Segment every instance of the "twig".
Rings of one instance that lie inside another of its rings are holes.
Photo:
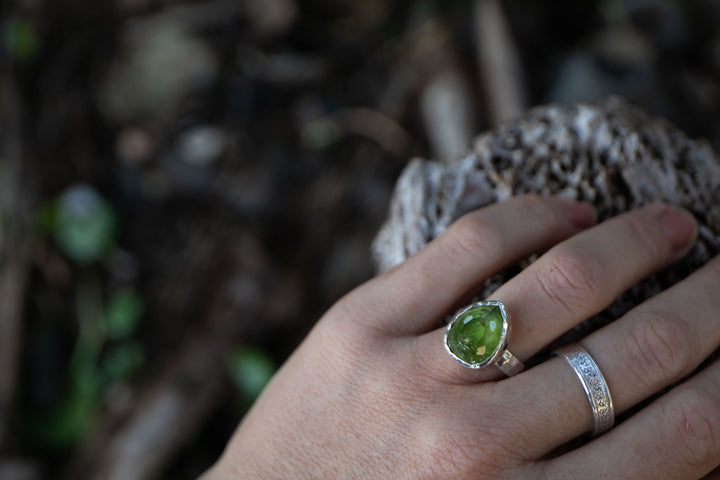
[[[358,107],[341,110],[331,115],[331,116],[345,132],[363,136],[374,141],[385,150],[399,158],[403,158],[410,154],[413,149],[413,141],[405,129],[395,120],[379,111],[368,108]]]
[[[476,100],[471,91],[470,83],[462,70],[448,30],[442,23],[435,19],[429,19],[408,33],[396,55],[398,68],[392,73],[387,90],[380,104],[380,109],[397,118],[408,101],[410,91],[418,96],[422,118],[434,157],[444,162],[450,162],[456,159],[469,148],[470,141],[476,130]]]
[[[521,63],[517,47],[512,37],[511,32],[499,0],[474,0],[474,16],[477,56],[480,73],[483,80],[490,119],[493,126],[516,116],[526,109],[525,91]]]
[[[15,395],[19,348],[21,343],[23,300],[27,276],[27,262],[28,246],[26,225],[28,200],[22,184],[22,144],[20,124],[21,118],[17,93],[10,79],[0,77],[0,170],[0,225],[3,229],[0,233],[0,445],[4,443],[7,426],[7,415]]]
[[[460,69],[450,64],[445,69],[433,76],[422,92],[420,97],[422,114],[424,122],[433,151],[436,158],[446,164],[459,159],[460,156],[468,151],[472,137],[475,133],[475,112],[473,107],[474,103],[469,84]]]

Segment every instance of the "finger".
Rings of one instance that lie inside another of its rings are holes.
[[[720,256],[683,281],[632,310],[621,319],[594,333],[581,342],[601,369],[609,387],[616,413],[621,413],[691,372],[716,349],[720,341]],[[542,437],[537,439],[538,448],[530,455],[539,456],[591,429],[592,415],[587,398],[572,369],[562,359],[554,359],[529,372],[522,385],[514,384],[515,388],[530,392],[540,389],[532,409],[546,413],[543,421],[532,415],[517,419],[529,429],[541,432]],[[548,392],[563,392],[562,397]],[[510,404],[507,409],[520,406]]]
[[[590,205],[553,197],[527,195],[514,198],[467,214],[450,226],[448,230],[403,264],[364,285],[358,292],[345,298],[342,306],[368,314],[360,320],[382,330],[402,334],[423,332],[434,327],[442,316],[471,289],[475,288],[489,276],[533,253],[543,250],[594,223],[594,211]],[[367,312],[368,299],[372,299],[373,311]]]
[[[690,213],[665,205],[656,204],[626,213],[572,237],[556,246],[494,293],[491,299],[502,301],[511,316],[512,331],[507,348],[517,357],[523,360],[533,355],[551,341],[581,321],[603,310],[621,293],[652,272],[666,265],[685,253],[696,233],[696,224]],[[428,335],[419,348],[431,349],[438,355],[445,353],[432,344],[440,345],[443,332],[435,331]],[[453,375],[458,369],[445,359],[437,358],[434,363],[448,375]],[[462,378],[473,378],[477,381],[500,377],[496,371],[470,377],[466,372]]]
[[[513,353],[524,358],[531,356],[551,341],[581,321],[603,310],[623,292],[651,273],[682,257],[687,251],[696,235],[697,225],[693,217],[686,211],[665,205],[656,204],[623,214],[566,241],[554,248],[523,272],[498,290],[492,297],[503,302],[513,315],[513,337],[510,341]]]
[[[607,434],[576,450],[544,463],[544,470],[549,478],[576,478],[572,472],[591,472],[599,478],[630,479],[646,478],[659,479],[701,478],[720,464],[720,365],[716,362],[688,381],[677,387]]]

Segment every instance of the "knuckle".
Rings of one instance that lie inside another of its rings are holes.
[[[650,258],[656,259],[666,257],[671,250],[665,245],[666,241],[666,235],[658,235],[655,227],[643,217],[631,213],[625,215],[619,216],[618,219],[624,226],[629,235],[634,239],[636,244],[639,246],[638,251],[642,252]]]
[[[525,463],[522,452],[524,445],[518,444],[518,439],[523,439],[527,432],[527,426],[518,422],[500,421],[505,410],[503,403],[499,402],[501,393],[495,390],[495,384],[486,384],[490,388],[484,392],[483,398],[484,410],[483,420],[479,421],[448,422],[441,430],[434,421],[427,425],[417,438],[421,438],[423,467],[436,474],[429,478],[508,478],[508,472],[514,470]]]
[[[562,250],[556,249],[548,253],[544,259],[542,267],[537,270],[536,277],[538,283],[548,296],[563,308],[573,315],[579,315],[602,303],[604,297],[599,276],[599,267],[590,256],[585,256],[566,248]]]
[[[718,434],[720,434],[720,401],[709,393],[698,389],[694,389],[685,392],[677,397],[670,407],[667,435],[676,446],[674,450],[677,456],[676,461],[689,466],[702,466],[717,459],[720,455],[720,443],[718,443]]]
[[[618,351],[619,358],[623,359],[628,372],[634,376],[637,381],[643,385],[650,386],[658,382],[664,383],[669,380],[675,379],[684,373],[691,359],[691,354],[693,346],[692,337],[681,320],[674,315],[667,311],[646,311],[637,314],[629,324],[625,336],[625,342]]]
[[[468,474],[473,471],[478,471],[488,474],[493,474],[497,466],[487,460],[493,457],[486,452],[483,445],[474,446],[475,440],[469,435],[463,435],[456,431],[452,436],[446,432],[433,432],[433,434],[425,435],[424,440],[433,439],[425,444],[424,454],[420,456],[421,468],[415,470],[431,472],[431,478],[450,478]]]
[[[460,218],[456,221],[447,229],[448,241],[442,243],[449,251],[450,255],[470,256],[472,258],[480,258],[498,255],[502,248],[502,240],[497,232],[497,229],[492,227],[482,216],[475,214],[469,214]]]

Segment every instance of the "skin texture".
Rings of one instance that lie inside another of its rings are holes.
[[[463,368],[443,351],[440,320],[468,300],[470,294],[485,278],[532,253],[545,252],[535,263],[500,288],[491,299],[503,301],[511,315],[512,330],[508,349],[525,361],[562,333],[607,306],[619,294],[650,273],[683,257],[694,241],[698,229],[690,213],[665,205],[653,205],[629,212],[596,226],[591,206],[550,197],[523,196],[470,213],[453,224],[449,230],[403,264],[355,289],[329,310],[270,383],[237,430],[221,459],[202,479],[207,480],[247,479],[374,478],[413,479],[526,478],[697,479],[709,474],[720,462],[720,364],[710,364],[609,432],[576,449],[554,456],[549,454],[568,441],[590,430],[592,422],[588,401],[572,369],[558,356],[508,379],[493,367],[479,371]],[[720,345],[720,262],[717,258],[679,284],[640,305],[616,321],[580,341],[605,374],[618,414],[689,374]]]

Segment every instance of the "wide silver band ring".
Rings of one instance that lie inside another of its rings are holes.
[[[596,363],[585,349],[578,344],[573,343],[556,350],[553,354],[563,357],[573,369],[580,381],[586,393],[593,414],[593,426],[592,435],[597,436],[611,429],[614,423],[614,409],[610,391],[603,375]]]
[[[453,316],[446,329],[443,341],[445,349],[454,359],[467,368],[477,369],[495,366],[508,376],[515,375],[524,369],[524,364],[507,349],[507,344],[510,333],[510,319],[503,303],[498,301],[485,301],[471,304],[461,309]]]

